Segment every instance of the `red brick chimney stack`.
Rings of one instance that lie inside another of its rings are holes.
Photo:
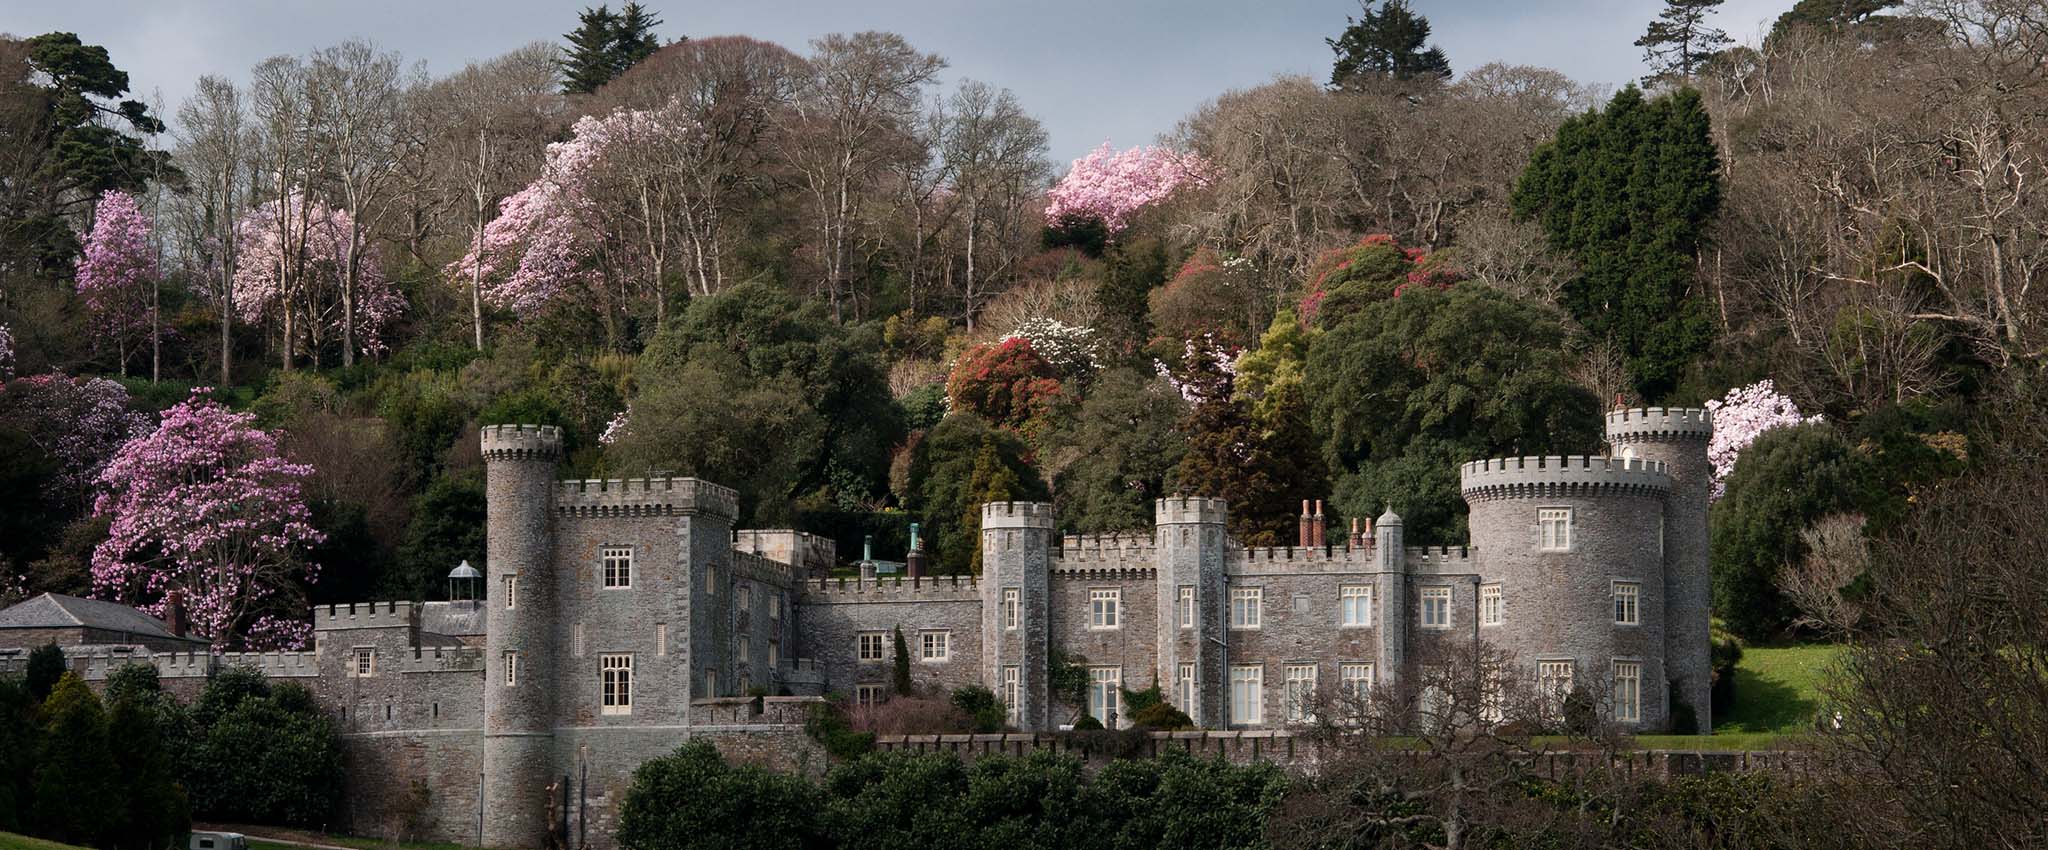
[[[164,620],[169,631],[174,635],[180,637],[186,636],[188,628],[186,612],[183,606],[181,590],[174,589],[167,592],[164,609]]]
[[[1311,545],[1311,526],[1312,518],[1310,512],[1310,501],[1305,498],[1302,502],[1301,513],[1298,519],[1298,537],[1297,546],[1305,548]]]
[[[1312,537],[1310,545],[1317,548],[1325,547],[1326,519],[1324,515],[1322,500],[1316,500],[1314,504],[1314,512],[1311,524]]]

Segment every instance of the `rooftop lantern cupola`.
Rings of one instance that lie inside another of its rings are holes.
[[[448,574],[449,591],[449,600],[454,601],[478,602],[478,590],[482,577],[479,571],[464,560]]]

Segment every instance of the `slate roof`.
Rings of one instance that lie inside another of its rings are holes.
[[[91,628],[130,633],[134,635],[202,643],[202,639],[174,636],[163,622],[135,608],[122,604],[52,593],[45,593],[0,611],[0,629]]]

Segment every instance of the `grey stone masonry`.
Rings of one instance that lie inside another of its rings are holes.
[[[1713,425],[1705,410],[1648,408],[1613,412],[1605,421],[1613,455],[1478,459],[1459,468],[1472,534],[1467,547],[1408,548],[1401,518],[1388,509],[1360,533],[1317,545],[1247,549],[1230,538],[1224,500],[1197,496],[1158,499],[1152,527],[1116,534],[1057,537],[1052,505],[1012,501],[982,506],[980,575],[847,581],[828,577],[837,557],[829,540],[789,530],[737,529],[734,490],[692,477],[556,481],[563,437],[554,427],[493,425],[480,432],[487,487],[485,595],[479,602],[363,602],[315,609],[313,650],[275,653],[165,652],[109,632],[103,645],[67,645],[70,666],[95,683],[126,662],[154,664],[168,689],[189,699],[218,671],[237,665],[307,686],[336,719],[349,753],[346,829],[379,835],[404,819],[432,838],[501,847],[549,847],[551,837],[611,850],[618,805],[636,767],[699,735],[751,760],[814,771],[824,760],[802,735],[802,718],[826,693],[874,701],[893,691],[894,632],[905,636],[913,690],[933,694],[980,684],[1012,705],[1018,733],[1052,732],[1092,706],[1054,704],[1047,683],[1054,651],[1087,659],[1093,707],[1128,726],[1120,692],[1153,686],[1231,748],[1255,758],[1291,743],[1306,696],[1343,685],[1392,684],[1440,650],[1478,640],[1503,649],[1530,673],[1568,668],[1574,683],[1611,696],[1615,720],[1644,732],[1676,724],[1675,697],[1708,727],[1707,441]],[[26,609],[0,631],[0,674],[22,667],[30,638],[51,639]]]
[[[1713,472],[1705,450],[1713,430],[1712,413],[1701,408],[1651,408],[1623,409],[1607,414],[1606,435],[1615,454],[1663,463],[1673,481],[1664,516],[1663,547],[1666,616],[1664,653],[1672,689],[1693,711],[1700,734],[1712,731],[1710,642],[1711,602],[1707,516]]]

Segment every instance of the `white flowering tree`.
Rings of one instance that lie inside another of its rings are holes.
[[[1708,447],[1708,457],[1714,468],[1711,498],[1717,500],[1723,495],[1726,480],[1732,473],[1741,452],[1764,433],[1772,429],[1820,421],[1820,415],[1804,416],[1791,399],[1777,392],[1772,380],[1764,379],[1753,384],[1732,389],[1721,399],[1707,401],[1704,406],[1712,413],[1714,429]]]

